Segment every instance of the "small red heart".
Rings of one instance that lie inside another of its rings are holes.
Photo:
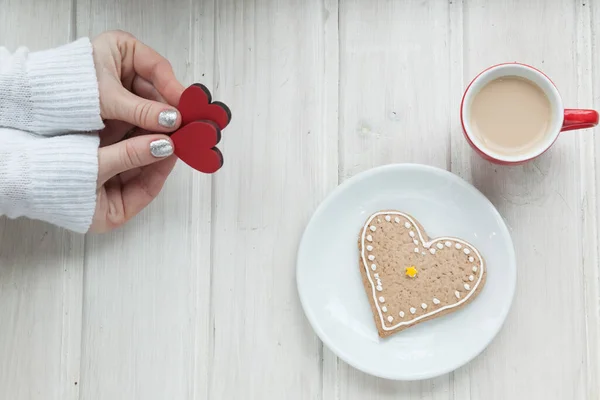
[[[182,126],[194,121],[207,120],[215,122],[222,131],[231,121],[231,112],[226,104],[219,102],[212,102],[212,96],[208,88],[201,84],[195,83],[187,88],[181,96],[178,108],[182,116]]]
[[[223,164],[223,157],[221,152],[215,147],[221,138],[221,134],[219,126],[215,122],[209,121],[194,121],[184,126],[171,135],[175,148],[175,154],[188,165],[198,171],[210,174],[215,172],[221,168]]]

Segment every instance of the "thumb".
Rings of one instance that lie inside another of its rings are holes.
[[[116,92],[111,106],[112,110],[112,114],[110,119],[115,119],[126,122],[146,130],[154,132],[171,132],[177,129],[181,122],[181,117],[179,112],[175,107],[159,102],[145,99],[134,94],[123,87],[119,87]]]
[[[132,169],[146,166],[164,159],[170,156],[174,153],[174,147],[173,143],[169,137],[164,135],[141,135],[99,149],[98,158],[98,186],[102,185],[111,178],[119,174]]]

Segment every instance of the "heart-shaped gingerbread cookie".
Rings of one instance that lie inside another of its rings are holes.
[[[429,239],[424,229],[415,218],[403,212],[389,210],[374,213],[369,217],[359,235],[359,263],[364,285],[374,316],[375,321],[380,337],[386,337],[422,322],[454,312],[474,300],[483,288],[486,280],[486,270],[483,257],[475,247],[461,239],[450,237],[441,237],[434,239]]]

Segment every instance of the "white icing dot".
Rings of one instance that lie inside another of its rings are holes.
[[[397,223],[400,223],[400,218],[397,217],[393,220]]]
[[[440,304],[440,300],[436,298],[432,298],[434,299],[432,300],[435,305],[436,305]]]
[[[453,244],[449,241],[446,241],[445,244],[447,247],[451,247],[452,245]]]
[[[412,307],[410,309],[411,314],[415,314],[416,312],[416,308]]]
[[[382,287],[383,286],[379,285],[376,287],[377,291],[382,291]]]
[[[444,245],[442,243],[438,243],[437,245],[438,249],[443,249]]]
[[[423,252],[420,254],[425,255],[426,255],[426,252]]]
[[[459,243],[456,243],[455,246],[456,249],[461,249],[462,247],[463,246]]]
[[[409,234],[410,237],[414,238],[415,237],[415,233],[412,231],[410,231]]]
[[[414,251],[415,253],[419,253],[419,248],[415,248]]]
[[[385,306],[383,306],[382,309],[383,312],[387,312],[387,307]]]
[[[427,309],[427,304],[423,303],[422,302],[421,306],[423,309]]]
[[[466,247],[463,251],[464,253],[468,255],[469,253],[470,255],[470,250],[467,248]]]
[[[402,319],[405,315],[406,314],[402,311],[401,312],[400,310],[399,315]]]
[[[420,243],[416,240],[413,240],[413,242],[416,246],[417,245]]]
[[[392,316],[388,316],[387,318],[388,322],[392,323],[391,322],[393,321],[393,317]]]
[[[431,254],[435,254],[436,253],[436,249],[434,248],[432,248],[429,250]]]
[[[460,292],[459,291],[455,291],[455,296],[458,298],[460,298]]]
[[[474,281],[474,276],[472,275],[469,276],[469,281],[472,281],[470,282]]]
[[[385,301],[384,297],[379,297],[379,302],[384,303]]]
[[[371,262],[372,261],[375,259],[375,256],[373,255],[369,255],[368,258]]]
[[[374,276],[376,279],[379,279],[379,274],[377,273],[375,273]],[[374,263],[373,265],[375,265]]]
[[[369,245],[368,244],[367,249],[368,251],[372,251],[373,250],[373,246]]]
[[[381,281],[378,277],[377,280],[377,285],[380,285],[378,286],[382,285]]]
[[[468,260],[470,261],[468,262],[474,262],[474,257],[470,256]]]
[[[371,268],[374,272],[376,269],[376,264],[372,264],[371,267]]]
[[[388,215],[386,215],[385,218],[386,221],[389,222],[391,221],[391,217]]]
[[[404,227],[405,225],[405,228],[409,229],[411,226],[409,222],[405,222]]]
[[[366,239],[368,240],[366,241],[372,242],[373,239],[371,235],[367,235]]]
[[[466,290],[470,290],[470,285],[466,283],[465,282],[464,287]]]
[[[376,227],[374,226],[370,226],[370,230],[374,232],[376,231]]]
[[[477,272],[477,267],[474,266],[472,269],[473,272]]]

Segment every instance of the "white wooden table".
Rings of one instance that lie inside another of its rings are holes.
[[[457,115],[461,94],[468,81],[482,69],[497,62],[520,61],[540,67],[556,82],[568,107],[600,108],[600,0],[170,0],[45,0],[0,0],[0,42],[14,50],[18,44],[40,49],[115,28],[130,31],[169,58],[183,83],[203,82],[233,109],[234,118],[224,137],[225,168],[214,177],[203,176],[179,164],[158,201],[125,228],[105,236],[80,237],[37,222],[0,220],[0,399],[86,400],[97,399],[273,399],[600,400],[600,347],[598,223],[600,171],[598,130],[566,133],[549,153],[525,167],[499,168],[477,159],[462,138]],[[295,286],[295,257],[299,238],[314,209],[339,182],[374,166],[398,162],[417,162],[445,168],[473,183],[497,206],[511,228],[519,262],[517,293],[508,320],[491,346],[472,363],[448,375],[422,382],[390,382],[364,375],[336,358],[315,336],[301,310]]]

